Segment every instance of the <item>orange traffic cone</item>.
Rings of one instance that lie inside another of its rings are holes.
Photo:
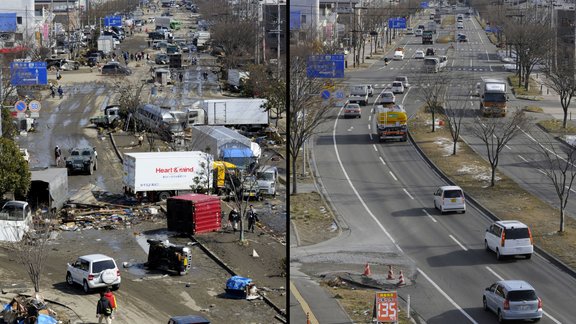
[[[371,272],[370,267],[368,263],[366,263],[366,266],[365,264],[363,275],[366,276],[370,276],[371,274]]]
[[[394,278],[394,274],[392,268],[392,267],[393,266],[389,265],[388,277],[386,278],[389,280],[393,280]]]
[[[405,282],[402,270],[399,273],[399,280],[397,284],[398,286],[406,284],[405,283]]]

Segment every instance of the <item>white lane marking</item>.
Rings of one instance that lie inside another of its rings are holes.
[[[512,150],[513,149],[506,144],[505,146],[508,150]]]
[[[523,161],[528,163],[529,161],[527,159],[520,155],[518,155],[519,158],[523,160]]]
[[[373,140],[372,133],[369,133],[370,140]]]
[[[576,192],[576,191],[568,186],[564,186],[567,188],[565,189],[568,189],[573,192]]]
[[[485,268],[500,280],[504,280],[505,279],[489,267],[487,265]],[[561,322],[556,319],[549,314],[547,312],[543,311],[543,314],[548,317],[554,322],[558,324],[561,324]]]
[[[425,273],[419,268],[416,270],[435,288],[444,296],[447,300],[471,322],[475,324],[479,324],[478,323],[452,299]]]
[[[401,248],[391,235],[371,211],[353,184],[341,160],[338,149],[337,144],[336,137],[336,133],[338,118],[335,121],[332,132],[333,144],[337,160],[342,171],[349,185],[356,196],[359,200],[362,205],[370,216],[375,222],[377,225],[385,234],[391,241],[400,252],[404,253]],[[376,149],[375,144],[374,147]]]
[[[371,121],[372,115],[369,115],[369,121]]]
[[[449,235],[449,237],[461,247],[464,251],[468,251],[468,249],[457,240],[453,235]]]
[[[433,216],[428,213],[425,209],[422,209],[422,210],[434,223],[438,223],[437,222]]]
[[[376,146],[376,145],[373,144],[373,147],[376,152],[378,152],[378,150]]]
[[[386,165],[386,163],[381,156],[380,158],[379,156],[380,161],[384,164],[382,165]]]
[[[545,175],[547,175],[547,174],[544,170],[540,169],[537,169],[539,172]]]
[[[349,132],[350,132],[355,128],[352,126],[346,130],[348,131]]]
[[[398,180],[395,175],[394,175],[392,171],[389,171],[389,173],[395,181],[399,181]]]
[[[368,130],[371,130],[371,126],[372,125],[368,124]]]
[[[414,200],[414,197],[406,190],[408,189],[403,188],[403,191],[408,195],[410,199]]]

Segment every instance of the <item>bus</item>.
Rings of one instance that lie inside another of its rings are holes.
[[[134,117],[143,127],[151,131],[158,133],[161,137],[172,140],[173,139],[184,135],[184,126],[180,120],[175,117],[169,109],[164,109],[156,105],[150,104],[145,104],[136,110]]]

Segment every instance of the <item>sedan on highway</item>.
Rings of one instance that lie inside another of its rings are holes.
[[[360,105],[358,104],[353,103],[349,103],[344,106],[344,118],[352,117],[357,118],[361,118],[361,112]]]
[[[528,282],[521,280],[503,280],[495,283],[485,289],[483,296],[483,307],[485,311],[493,311],[498,317],[499,322],[502,323],[506,320],[530,320],[539,321],[542,317],[543,313],[542,306],[542,300],[538,297],[534,288]]]
[[[414,55],[414,59],[424,59],[425,55],[425,53],[421,50],[416,50]]]
[[[379,103],[382,104],[391,104],[395,103],[395,96],[393,92],[389,90],[385,90],[380,94]]]

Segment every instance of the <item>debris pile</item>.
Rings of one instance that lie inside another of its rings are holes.
[[[11,302],[5,305],[0,313],[3,323],[11,324],[20,323],[31,323],[46,324],[65,323],[69,322],[68,318],[59,318],[59,315],[53,310],[49,308],[47,303],[40,296],[30,297],[19,295],[14,297]],[[61,317],[66,317],[63,313]]]
[[[61,211],[61,224],[58,228],[63,231],[72,231],[94,229],[112,230],[131,227],[133,225],[138,224],[144,221],[157,222],[164,221],[165,217],[164,213],[159,212],[159,209],[154,207],[129,208],[88,207],[82,208],[75,205],[74,207],[66,208]]]

